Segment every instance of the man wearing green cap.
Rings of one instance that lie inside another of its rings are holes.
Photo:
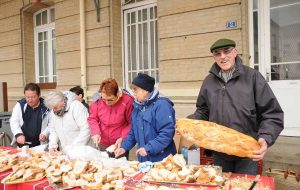
[[[214,164],[222,166],[224,172],[229,172],[249,174],[257,174],[257,170],[258,166],[257,161],[262,160],[269,146],[273,145],[283,128],[283,112],[276,98],[268,84],[261,74],[257,71],[243,64],[236,48],[236,44],[233,40],[227,39],[219,39],[211,46],[210,50],[215,61],[210,70],[208,75],[204,80],[197,99],[196,106],[196,111],[188,117],[195,119],[208,120],[231,128],[257,139],[262,149],[253,152],[254,155],[252,159],[233,156],[217,152],[213,152]]]

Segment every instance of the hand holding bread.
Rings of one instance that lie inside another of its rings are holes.
[[[121,148],[117,148],[114,152],[115,153],[115,157],[119,157],[121,155],[125,153],[125,149]]]
[[[249,136],[239,132],[235,130],[212,122],[200,120],[195,120],[183,118],[177,120],[176,125],[177,130],[183,137],[197,145],[201,147],[219,152],[222,152],[231,155],[242,157],[254,158],[253,151],[256,151],[260,149],[260,144],[253,138]]]
[[[264,140],[266,139],[260,138],[259,137],[258,143],[260,144],[261,148],[259,150],[253,151],[253,159],[254,161],[258,161],[263,159],[267,151],[268,147],[268,145],[266,141]]]

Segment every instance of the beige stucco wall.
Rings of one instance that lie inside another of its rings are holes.
[[[64,90],[81,83],[80,76],[80,38],[79,4],[79,0],[68,0],[55,3],[56,19],[55,23],[56,27],[57,53],[57,72],[58,78],[57,83],[58,89]],[[111,76],[111,52],[112,46],[110,29],[111,31],[110,22],[111,6],[109,0],[102,0],[100,4],[100,22],[97,21],[95,6],[93,1],[85,1],[86,43],[87,76],[88,90],[96,90],[101,80]]]
[[[0,1],[0,25],[6,27],[0,27],[0,81],[4,81],[8,83],[8,98],[9,110],[11,110],[16,101],[23,96],[23,85],[29,82],[35,82],[34,69],[33,19],[32,17],[35,12],[45,7],[51,6],[55,7],[56,52],[57,74],[57,89],[63,90],[67,90],[73,86],[81,84],[80,63],[80,37],[79,0],[42,0],[41,4],[37,3],[33,3],[29,0],[22,1],[16,0],[9,0],[5,1]],[[97,22],[97,15],[94,1],[85,1],[85,27],[86,37],[87,91],[89,96],[98,90],[100,82],[107,77],[115,77],[121,86],[123,81],[121,44],[121,4],[120,0],[100,0],[100,22]],[[46,95],[48,90],[43,90],[41,95]]]
[[[21,1],[13,1],[5,0],[0,2],[0,62],[0,82],[7,82],[8,89],[9,109],[11,106],[11,102],[15,100],[20,94],[18,91],[22,94],[23,82],[23,73],[22,58],[21,37],[20,33],[21,29],[20,24],[20,10],[23,5]]]
[[[175,0],[157,0],[158,12],[158,34],[159,40],[158,44],[160,75],[160,81],[159,88],[165,95],[170,96],[176,104],[177,116],[184,116],[193,111],[195,100],[203,79],[207,74],[213,60],[209,51],[210,45],[217,39],[221,37],[228,37],[237,41],[237,47],[243,57],[248,57],[247,30],[247,2],[238,0],[215,1],[211,0],[201,1],[189,0],[185,1]],[[98,89],[100,81],[107,77],[115,77],[121,85],[123,81],[121,35],[121,0],[101,0],[100,15],[101,21],[97,23],[95,6],[93,1],[85,1],[86,42],[87,78],[88,96]],[[8,81],[9,108],[22,94],[22,88],[25,83],[34,80],[34,62],[33,51],[28,51],[33,44],[32,28],[25,26],[29,21],[28,11],[22,13],[22,7],[31,6],[29,1],[25,1],[24,5],[20,0],[3,1],[0,9],[2,13],[0,19],[0,24],[5,25],[0,30],[0,68],[5,68],[0,70],[0,81]],[[47,4],[54,4],[55,8],[56,50],[57,74],[57,89],[65,90],[75,85],[80,85],[80,41],[79,0],[61,0],[51,1],[41,1]],[[235,20],[238,24],[237,28],[229,29],[224,26],[228,20]],[[10,9],[14,11],[6,11]]]
[[[174,100],[176,109],[176,114],[179,118],[185,116],[193,112],[195,108],[195,101],[199,91],[202,82],[209,70],[213,62],[209,48],[213,42],[220,38],[231,38],[237,42],[237,48],[242,56],[246,57],[248,41],[246,20],[247,22],[247,2],[239,0],[209,0],[201,1],[189,0],[185,1],[175,0],[158,0],[158,14],[159,52],[160,82],[159,87],[162,92]],[[226,28],[226,21],[237,21],[237,27],[232,29]]]

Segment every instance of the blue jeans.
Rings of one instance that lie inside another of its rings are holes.
[[[213,155],[214,161],[214,165],[223,167],[222,168],[222,171],[225,172],[230,172],[235,173],[246,174],[257,175],[258,169],[258,162],[254,161],[251,159],[247,158],[243,158],[231,160],[227,160],[218,155],[214,154]]]

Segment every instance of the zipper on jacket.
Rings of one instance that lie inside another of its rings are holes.
[[[221,107],[221,111],[222,119],[221,124],[224,124],[224,99],[225,95],[226,85],[223,81],[223,83],[219,81],[218,81],[222,89],[222,98],[221,105],[222,103]]]
[[[224,86],[222,86],[222,106],[221,110],[222,116],[222,124],[224,124],[224,100],[226,87],[224,83]]]
[[[108,127],[108,133],[110,138],[111,136],[111,122],[112,108],[113,107],[109,106],[109,110],[110,108],[109,113],[109,120],[108,124],[109,122]],[[111,140],[112,139],[108,138],[108,143],[111,144]]]

